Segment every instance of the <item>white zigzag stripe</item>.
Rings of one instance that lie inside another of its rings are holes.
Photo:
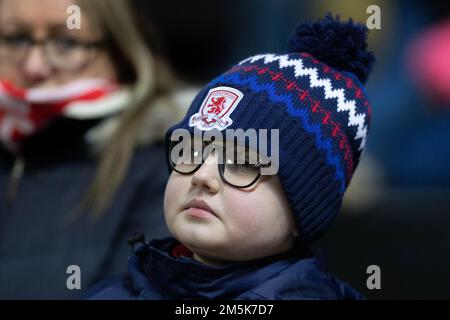
[[[337,112],[347,111],[349,116],[348,126],[357,126],[357,133],[354,140],[361,139],[359,150],[361,150],[365,147],[367,132],[367,126],[365,120],[366,114],[356,114],[355,100],[346,100],[345,96],[344,89],[333,89],[330,79],[319,79],[317,69],[313,68],[304,68],[302,59],[295,59],[289,60],[289,55],[262,54],[264,55],[257,55],[244,60],[239,63],[239,65],[243,64],[249,61],[252,63],[258,60],[264,59],[264,63],[267,64],[278,60],[280,68],[294,67],[295,77],[305,76],[309,76],[311,87],[323,87],[325,92],[325,98],[328,99],[337,98]]]

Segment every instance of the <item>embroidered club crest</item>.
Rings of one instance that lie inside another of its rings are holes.
[[[206,131],[214,129],[223,130],[232,124],[233,122],[230,116],[240,101],[243,97],[243,93],[236,89],[229,87],[222,86],[211,89],[201,105],[199,112],[192,115],[189,121],[189,126],[195,126],[199,129]]]

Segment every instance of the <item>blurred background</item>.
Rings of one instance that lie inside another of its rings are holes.
[[[321,0],[315,1],[283,0],[250,0],[138,1],[159,30],[166,55],[179,76],[189,83],[202,84],[246,56],[264,52],[283,51],[288,36],[297,23],[322,16],[328,12],[365,23],[371,14],[365,11],[371,5],[378,5],[381,11],[381,30],[371,30],[369,34],[369,48],[375,52],[377,62],[367,85],[367,91],[372,102],[373,118],[367,147],[348,191],[343,211],[329,232],[319,244],[326,256],[329,268],[371,299],[450,299],[450,52],[450,2],[400,1],[376,1]],[[367,266],[375,264],[381,268],[381,290],[368,290],[366,286]]]

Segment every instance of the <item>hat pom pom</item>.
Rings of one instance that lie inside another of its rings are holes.
[[[375,60],[374,56],[372,52],[367,51],[367,36],[368,30],[366,26],[360,23],[353,23],[352,19],[346,22],[341,22],[338,15],[335,19],[330,13],[324,19],[314,22],[300,24],[295,30],[288,42],[288,53],[295,53],[305,52],[313,56],[317,59],[339,71],[345,71],[353,73],[362,83],[366,82]]]

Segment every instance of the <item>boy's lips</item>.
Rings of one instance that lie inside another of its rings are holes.
[[[217,215],[205,201],[197,199],[192,199],[194,200],[189,201],[184,210],[188,210],[188,214],[202,218],[212,215],[217,217]]]

